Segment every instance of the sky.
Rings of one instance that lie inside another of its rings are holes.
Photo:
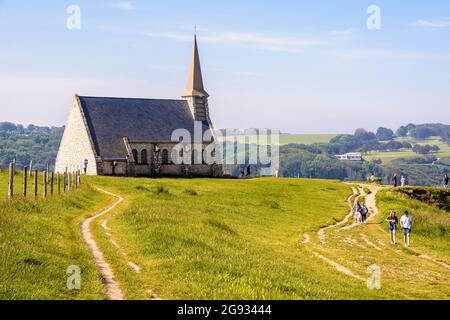
[[[450,122],[450,0],[371,1],[357,0],[336,1],[332,0],[303,1],[295,0],[221,0],[138,0],[134,1],[82,0],[62,1],[0,0],[0,121],[53,126],[65,125],[74,94],[94,96],[179,99],[186,84],[195,26],[197,30],[205,86],[210,95],[210,113],[216,128],[276,128],[289,133],[349,133],[360,127],[373,130],[380,126],[394,128],[409,123]]]

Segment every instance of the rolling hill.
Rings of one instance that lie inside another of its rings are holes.
[[[368,189],[335,181],[292,179],[220,180],[202,179],[167,179],[155,180],[126,178],[86,177],[80,190],[43,201],[17,199],[12,202],[0,199],[0,233],[2,249],[0,253],[0,299],[105,299],[109,292],[102,284],[102,276],[81,236],[80,224],[88,217],[115,203],[117,198],[100,190],[106,190],[125,199],[108,213],[92,221],[90,231],[114,273],[114,277],[125,299],[426,299],[447,299],[450,278],[447,231],[450,223],[445,217],[449,213],[389,190]],[[417,220],[417,233],[413,234],[413,249],[391,246],[383,221],[387,211],[394,209],[400,211],[410,207]],[[357,198],[366,200],[372,207],[371,224],[354,226],[349,218],[349,204]],[[70,292],[65,286],[67,278],[66,270],[69,265],[79,265],[82,271],[82,290]],[[382,286],[380,290],[371,290],[367,288],[368,266],[379,265],[382,271]],[[5,194],[5,173],[0,175],[0,193]],[[376,196],[380,212],[373,205]]]

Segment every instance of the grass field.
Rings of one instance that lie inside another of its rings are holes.
[[[363,157],[367,160],[373,160],[378,159],[382,160],[384,164],[389,164],[394,160],[400,158],[407,158],[421,156],[410,150],[403,150],[405,151],[383,152],[371,152]],[[438,138],[432,138],[425,140],[416,140],[409,138],[398,138],[395,140],[402,142],[407,141],[414,145],[415,144],[426,145],[426,144],[439,146],[441,150],[437,153],[433,153],[437,158],[450,157],[450,146]]]
[[[310,145],[316,143],[326,143],[331,142],[329,141],[337,135],[334,134],[281,134],[279,138],[279,145],[296,144],[301,144]],[[262,138],[265,143],[267,143],[267,138],[266,140],[265,136]],[[229,140],[232,138],[228,138],[225,140]],[[257,137],[251,137],[254,139]]]
[[[319,242],[317,233],[320,228],[341,221],[349,211],[345,199],[352,193],[349,185],[334,181],[291,179],[222,180],[206,179],[149,179],[90,177],[83,179],[83,187],[71,194],[53,197],[45,201],[25,200],[18,198],[12,202],[0,200],[0,299],[104,299],[105,294],[100,275],[81,237],[80,228],[81,220],[115,201],[111,197],[97,191],[97,186],[124,197],[125,201],[105,217],[94,220],[91,230],[102,252],[114,271],[115,277],[127,299],[148,299],[153,292],[164,299],[390,299],[449,298],[450,273],[438,265],[419,259],[416,251],[389,247],[387,232],[379,224],[386,211],[393,209],[413,208],[418,236],[414,238],[414,246],[423,253],[448,261],[448,235],[449,223],[438,210],[385,191],[378,195],[382,213],[376,223],[342,232],[338,231],[327,232],[328,240],[324,243]],[[383,267],[383,290],[369,290],[366,285],[367,267],[375,263]],[[66,268],[71,265],[79,265],[82,271],[82,290],[69,292],[66,287]],[[328,263],[316,257],[318,253],[351,269],[359,278],[347,276]],[[0,198],[4,199],[6,174],[0,175]],[[376,249],[366,244],[366,237],[379,246],[384,241],[384,249]],[[129,265],[130,260],[141,268],[136,273]],[[309,244],[302,243],[306,233],[311,239]],[[366,199],[374,195],[363,194],[367,188],[361,188],[361,193]],[[109,232],[105,233],[105,218]],[[412,274],[414,279],[404,278]]]
[[[301,144],[310,145],[316,143],[329,143],[331,139],[332,139],[337,135],[333,134],[282,134],[280,138],[280,143],[281,145],[292,144]]]
[[[0,299],[104,299],[104,290],[101,278],[91,256],[82,239],[80,231],[80,224],[83,217],[99,210],[110,202],[110,198],[98,193],[89,186],[84,186],[71,194],[50,197],[47,201],[39,200],[24,200],[18,197],[12,202],[6,200],[7,173],[0,173]],[[66,272],[68,267],[73,265],[80,266],[82,278],[82,291],[71,291],[67,289],[66,282],[69,276]],[[18,182],[16,188],[17,192],[22,189]],[[18,173],[16,180],[21,181],[22,176]]]

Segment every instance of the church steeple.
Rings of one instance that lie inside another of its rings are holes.
[[[196,97],[205,98],[209,97],[209,94],[205,91],[203,81],[201,68],[196,34],[194,37],[192,57],[186,90],[183,92],[182,96],[183,98]]]
[[[187,87],[185,91],[183,92],[182,97],[187,100],[188,103],[193,116],[194,120],[199,121],[211,123],[209,115],[209,111],[208,100],[209,94],[205,91],[202,76],[199,54],[198,49],[197,38],[195,34],[194,39],[192,57],[188,80]]]

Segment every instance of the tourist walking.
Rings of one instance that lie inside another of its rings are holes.
[[[444,177],[444,188],[447,189],[449,185],[449,178],[448,174],[445,174]]]
[[[361,207],[361,223],[366,224],[367,218],[367,217],[369,210],[365,204],[362,204]]]
[[[391,242],[395,245],[397,242],[396,236],[398,220],[397,216],[395,211],[392,211],[389,215],[386,221],[388,221],[388,228],[390,235]]]
[[[361,205],[357,202],[354,208],[354,215],[355,223],[360,223],[361,219]]]
[[[404,246],[410,247],[410,243],[412,224],[412,217],[410,216],[408,211],[405,211],[404,215],[402,216],[400,220],[400,224],[402,228],[404,241]]]
[[[401,178],[401,185],[402,187],[406,186],[406,180],[405,176],[402,175]]]
[[[83,170],[85,176],[87,173],[88,165],[88,161],[86,158],[83,162]]]
[[[397,174],[394,174],[392,178],[392,183],[395,189],[398,185],[398,178]]]

